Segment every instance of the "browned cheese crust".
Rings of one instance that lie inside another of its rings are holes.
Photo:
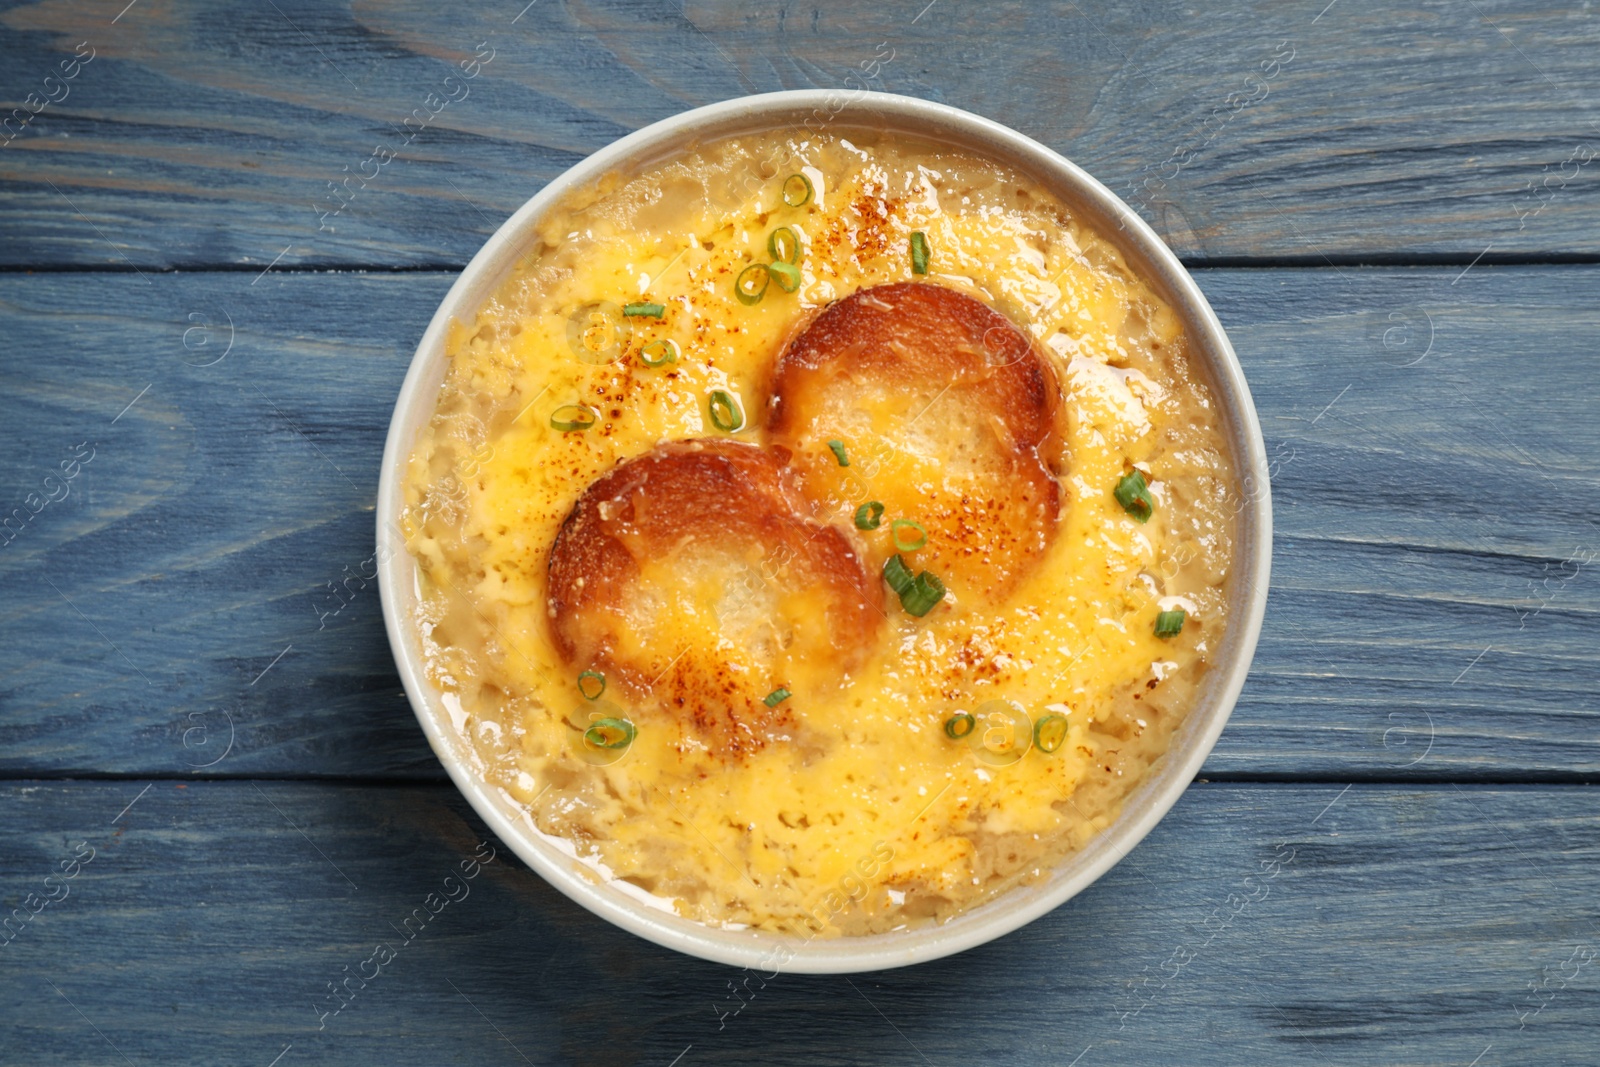
[[[677,719],[696,743],[731,757],[796,734],[795,699],[769,707],[762,700],[780,686],[805,696],[832,688],[866,656],[884,616],[882,584],[865,573],[857,551],[840,530],[810,520],[811,506],[794,484],[783,453],[725,439],[663,443],[649,453],[627,460],[593,483],[577,501],[553,543],[548,566],[548,612],[554,645],[574,671],[599,670],[636,709]]]
[[[786,347],[773,371],[768,429],[773,439],[790,450],[804,490],[827,516],[846,519],[863,501],[879,500],[887,507],[880,532],[867,535],[869,563],[876,569],[892,551],[891,524],[896,517],[920,522],[928,532],[928,546],[909,557],[914,567],[931,569],[943,578],[956,600],[992,604],[1003,600],[1042,558],[1057,530],[1062,498],[1057,476],[1065,460],[1059,427],[1060,390],[1055,371],[1028,336],[983,302],[951,289],[927,283],[897,283],[862,290],[831,305]],[[844,444],[851,466],[841,466],[828,441]]]

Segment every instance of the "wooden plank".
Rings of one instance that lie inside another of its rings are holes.
[[[6,515],[85,440],[96,451],[62,500],[39,511],[1,552],[5,634],[21,642],[9,665],[3,745],[11,768],[128,770],[141,765],[162,772],[352,774],[440,773],[402,694],[381,625],[376,586],[359,578],[372,554],[376,473],[390,412],[416,339],[452,280],[445,275],[327,276],[218,274],[197,276],[40,276],[0,281],[0,304],[19,325],[28,368],[13,372],[4,403]],[[54,651],[48,633],[62,624],[73,634]]]
[[[947,102],[1008,124],[1067,154],[1138,205],[1189,259],[1474,257],[1600,254],[1593,58],[1600,29],[1561,6],[1490,1],[1406,11],[1364,2],[1247,5],[954,3],[655,5],[636,0],[534,5],[343,4],[304,0],[220,9],[198,0],[124,7],[125,1],[18,3],[0,15],[0,102],[36,113],[1,151],[0,266],[460,265],[504,217],[570,164],[630,131],[688,108],[744,94],[794,88],[877,89]],[[445,83],[477,54],[490,58],[468,82]]]
[[[1423,270],[1206,273],[1199,275],[1245,364],[1272,456],[1276,543],[1269,614],[1252,681],[1207,771],[1492,777],[1512,765],[1533,774],[1594,774],[1597,762],[1594,561],[1600,561],[1600,438],[1592,417],[1600,398],[1586,334],[1600,324],[1592,309],[1559,294],[1589,269],[1482,270],[1467,272]]]
[[[81,442],[96,449],[59,502],[49,504],[0,549],[0,634],[11,653],[0,697],[0,773],[439,776],[398,687],[372,589],[353,580],[346,608],[328,592],[372,555],[372,509],[384,428],[414,341],[452,278],[445,274],[339,275],[272,273],[252,283],[248,275],[49,275],[0,278],[0,301],[17,354],[0,407],[0,514],[10,515]],[[1212,270],[1198,275],[1231,333],[1252,383],[1273,459],[1278,540],[1267,626],[1244,698],[1204,774],[1388,778],[1588,778],[1600,771],[1600,663],[1593,654],[1600,484],[1600,384],[1591,373],[1597,267],[1479,268],[1456,281],[1456,270]]]
[[[448,787],[123,781],[5,785],[0,792],[0,862],[5,908],[41,906],[27,894],[58,896],[0,949],[0,1041],[28,1064],[115,1062],[608,1064],[809,1063],[1201,1064],[1306,1062],[1357,1065],[1584,1063],[1600,1041],[1600,940],[1593,903],[1600,891],[1600,814],[1587,787],[1195,785],[1154,833],[1099,883],[1052,914],[989,946],[911,969],[848,977],[757,977],[662,950],[614,929],[568,902],[492,841],[497,857],[450,890],[457,898],[406,937],[400,925],[479,849],[485,831]],[[354,975],[337,1015],[326,987]],[[94,852],[68,879],[60,865]],[[363,968],[382,944],[394,959]],[[748,981],[743,1001],[728,986]]]

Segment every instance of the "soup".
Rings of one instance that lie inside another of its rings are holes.
[[[886,135],[785,133],[722,141],[583,191],[547,214],[536,242],[470,322],[451,322],[438,405],[408,460],[403,529],[421,576],[417,624],[429,673],[484,776],[586,873],[637,899],[706,923],[827,937],[871,934],[946,919],[1048,871],[1116,819],[1120,804],[1168,748],[1224,636],[1237,500],[1219,409],[1191,359],[1181,321],[1108,240],[1024,178],[982,158]]]

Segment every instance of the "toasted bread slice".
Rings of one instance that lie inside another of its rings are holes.
[[[773,372],[768,429],[774,441],[790,450],[804,490],[818,505],[821,518],[846,521],[860,504],[873,499],[886,505],[881,528],[866,535],[870,565],[876,570],[893,551],[893,519],[914,520],[927,530],[927,546],[905,556],[914,570],[929,569],[944,580],[953,600],[992,604],[1002,601],[1040,560],[1056,533],[1062,496],[1052,464],[1064,463],[1059,426],[1060,388],[1052,366],[1024,333],[977,298],[927,283],[900,283],[862,290],[826,308],[782,353]],[[916,543],[915,529],[902,527],[901,543]],[[828,442],[839,442],[850,465],[844,466]]]
[[[884,615],[882,583],[866,574],[856,549],[840,530],[810,521],[811,506],[794,484],[783,452],[725,440],[671,442],[621,464],[591,485],[574,506],[552,545],[548,568],[548,610],[554,644],[575,671],[598,670],[638,709],[673,716],[707,749],[734,756],[793,733],[795,709],[807,696],[832,690],[868,653]],[[764,699],[782,687],[796,696],[769,706]]]

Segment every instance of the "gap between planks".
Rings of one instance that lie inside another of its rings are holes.
[[[1550,252],[1490,254],[1446,253],[1342,254],[1324,255],[1319,253],[1260,256],[1178,257],[1185,268],[1191,270],[1263,270],[1431,268],[1600,265],[1600,253]],[[0,275],[63,274],[317,274],[322,273],[391,274],[458,273],[467,267],[465,261],[439,261],[405,264],[359,263],[332,261],[300,261],[282,268],[268,267],[265,272],[258,263],[223,263],[177,267],[128,264],[94,264],[0,265]]]
[[[1453,773],[1424,773],[1409,775],[1352,773],[1226,772],[1202,775],[1192,780],[1191,785],[1236,786],[1240,785],[1291,786],[1320,785],[1337,786],[1352,785],[1403,788],[1450,785],[1497,788],[1568,786],[1582,788],[1600,785],[1600,776],[1566,771],[1535,771],[1524,774],[1499,774],[1479,777],[1457,771]],[[451,779],[442,773],[433,777],[265,774],[192,775],[169,772],[55,772],[42,774],[23,771],[0,771],[0,788],[15,785],[50,785],[78,783],[163,782],[236,784],[283,783],[381,789],[454,788]]]

